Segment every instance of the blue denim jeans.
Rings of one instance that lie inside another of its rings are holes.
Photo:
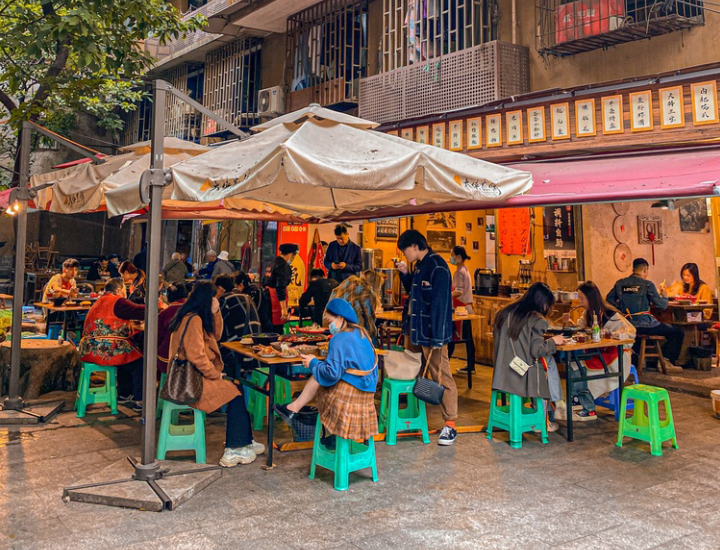
[[[560,378],[556,362],[553,356],[546,356],[548,385],[551,397],[551,401],[556,402],[564,399]],[[595,411],[595,403],[592,395],[588,389],[587,381],[573,382],[573,390],[572,397],[577,397],[580,403],[586,411]],[[569,376],[578,377],[577,369],[571,367]],[[571,402],[567,407],[571,407]]]

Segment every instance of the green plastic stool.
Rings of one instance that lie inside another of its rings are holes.
[[[511,448],[522,448],[522,434],[540,428],[541,432],[541,438],[543,445],[548,443],[547,429],[544,406],[540,397],[527,398],[493,389],[491,395],[490,412],[487,427],[487,439],[492,439],[492,430],[498,428],[509,432],[510,436],[509,440]],[[498,405],[498,400],[503,394],[509,398],[509,405]]]
[[[165,401],[160,398],[159,395],[160,390],[163,386],[167,378],[167,373],[161,373],[160,381],[158,387],[158,394],[156,408],[156,418],[160,418],[162,411],[162,405]]]
[[[321,444],[322,424],[318,414],[309,479],[315,479],[316,465],[334,472],[334,488],[339,491],[344,491],[348,489],[350,472],[371,468],[373,482],[378,482],[378,477],[374,438],[370,438],[366,444],[335,436],[336,446],[335,450],[329,450]]]
[[[252,429],[256,431],[262,430],[265,418],[267,417],[267,401],[266,396],[254,390],[248,388],[248,411],[251,417],[252,425]],[[275,404],[289,404],[292,400],[292,394],[290,381],[285,379],[276,377],[275,396]],[[252,372],[250,382],[260,387],[267,388],[268,378],[268,369],[257,369]]]
[[[662,446],[663,442],[670,440],[674,449],[678,448],[677,440],[669,395],[666,389],[639,384],[629,386],[623,389],[622,394],[621,414],[618,435],[617,447],[622,447],[624,436],[644,441],[650,444],[651,454],[655,456],[662,456]],[[635,404],[632,416],[626,418],[627,403],[629,399],[635,399]],[[662,401],[665,405],[666,417],[662,422],[659,417],[659,405]],[[645,407],[643,403],[647,404],[647,413]]]
[[[165,460],[167,451],[176,451],[193,450],[195,454],[195,462],[199,464],[206,464],[205,433],[205,412],[184,405],[180,405],[167,401],[163,401],[162,412],[157,453],[157,460]],[[192,424],[180,424],[179,419],[180,413],[186,411],[193,411],[194,420]]]
[[[78,418],[83,418],[86,414],[86,410],[88,405],[100,403],[108,404],[112,414],[118,414],[117,403],[117,392],[116,377],[117,367],[113,366],[104,366],[96,365],[91,363],[83,362],[81,368],[76,401],[75,408]],[[100,372],[105,373],[105,381],[103,386],[97,387],[90,387],[91,374]]]
[[[379,419],[379,433],[386,433],[386,445],[395,445],[398,431],[411,430],[420,430],[424,444],[430,443],[425,402],[419,400],[412,394],[416,380],[402,380],[385,378],[382,385],[381,400]],[[407,394],[407,408],[399,409],[399,397],[403,394]]]

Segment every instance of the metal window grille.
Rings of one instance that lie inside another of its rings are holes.
[[[206,55],[203,105],[233,124],[240,127],[248,127],[258,123],[257,106],[257,98],[260,79],[260,64],[262,40],[257,38],[244,38],[231,43]],[[203,117],[203,134],[210,134],[217,131],[214,122]]]
[[[408,119],[487,103],[529,91],[529,52],[527,47],[496,41],[444,56],[438,59],[418,63],[361,80],[360,89],[359,116],[380,123],[402,121]]]
[[[359,80],[367,75],[368,47],[368,0],[326,0],[287,18],[286,79],[290,92],[316,87],[317,94],[313,99],[324,105],[357,101]]]
[[[382,71],[385,72],[477,46],[496,39],[499,14],[496,0],[383,0],[383,22],[384,26],[382,48],[383,52]]]
[[[569,55],[642,39],[704,24],[703,0],[536,0],[537,49],[541,54],[558,56]]]

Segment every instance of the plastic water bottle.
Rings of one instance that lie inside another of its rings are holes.
[[[595,342],[599,342],[600,340],[600,329],[598,321],[597,314],[593,314],[592,336],[592,341]]]

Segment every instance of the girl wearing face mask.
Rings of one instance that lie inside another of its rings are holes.
[[[301,355],[303,364],[311,370],[312,374],[300,396],[288,405],[275,405],[275,411],[290,425],[293,418],[301,409],[317,396],[317,404],[323,426],[329,433],[346,439],[367,440],[378,433],[377,415],[374,400],[378,377],[377,366],[377,357],[370,338],[365,330],[359,326],[357,314],[347,301],[335,298],[328,302],[325,315],[333,337],[330,342],[327,359],[320,360],[312,356]]]

